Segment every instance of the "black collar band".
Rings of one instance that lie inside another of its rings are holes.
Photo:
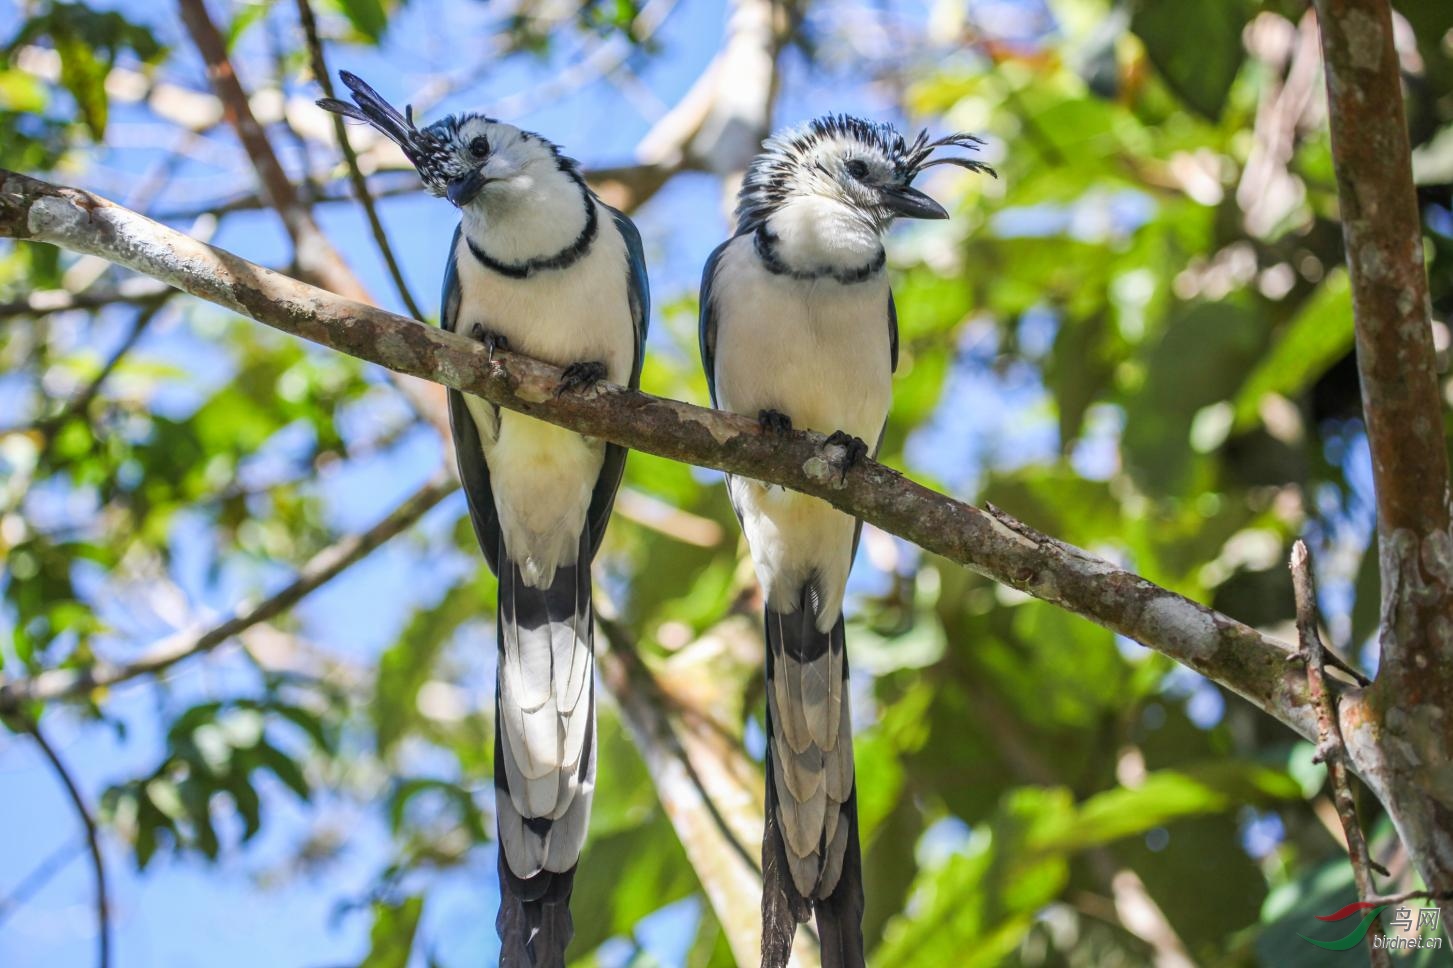
[[[876,256],[862,266],[845,269],[824,266],[806,270],[795,269],[782,260],[775,250],[779,239],[764,222],[758,226],[754,235],[754,247],[765,268],[771,273],[805,281],[826,278],[831,278],[842,284],[852,284],[864,281],[883,269],[886,259],[886,253],[883,247],[879,246]]]
[[[569,246],[552,255],[532,258],[522,262],[503,262],[490,256],[465,232],[465,238],[472,253],[478,262],[486,268],[509,278],[524,279],[538,272],[564,269],[573,265],[588,254],[598,232],[597,208],[593,197],[581,177],[572,171],[571,175],[580,189],[586,215],[585,223],[579,235]]]

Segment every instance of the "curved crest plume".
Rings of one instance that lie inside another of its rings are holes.
[[[872,121],[845,114],[831,114],[773,134],[764,143],[762,152],[753,160],[746,173],[739,193],[736,213],[739,233],[756,228],[786,201],[795,176],[806,167],[813,148],[830,140],[852,141],[887,158],[905,186],[921,171],[938,164],[949,164],[998,177],[992,167],[978,160],[957,156],[930,157],[937,149],[950,147],[976,151],[985,142],[969,133],[957,133],[932,141],[926,128],[910,143],[889,123]]]
[[[315,103],[323,109],[370,125],[399,146],[407,158],[416,168],[429,191],[436,195],[443,195],[453,164],[444,141],[429,128],[421,130],[415,126],[411,106],[407,105],[402,114],[359,77],[347,71],[339,71],[339,78],[352,94],[354,104],[331,98],[322,98]]]

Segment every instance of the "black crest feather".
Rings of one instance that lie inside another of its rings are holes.
[[[738,232],[750,231],[760,225],[785,201],[797,174],[808,164],[814,148],[823,143],[836,140],[852,142],[884,156],[894,168],[902,184],[907,185],[924,169],[938,164],[949,164],[998,177],[992,167],[975,159],[958,156],[930,157],[939,148],[958,148],[974,152],[984,144],[982,140],[965,132],[931,140],[927,130],[921,131],[910,143],[893,125],[844,114],[832,114],[816,118],[802,125],[776,133],[764,142],[763,149],[748,168],[738,198]]]

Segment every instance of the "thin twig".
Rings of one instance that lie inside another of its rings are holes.
[[[1335,700],[1326,683],[1326,655],[1320,633],[1317,600],[1308,549],[1304,541],[1298,538],[1292,549],[1290,560],[1296,611],[1296,623],[1302,656],[1306,664],[1309,695],[1316,709],[1318,728],[1317,758],[1326,764],[1334,802],[1347,840],[1359,901],[1371,901],[1377,894],[1372,878],[1373,862],[1363,833],[1350,783],[1347,754],[1343,741]],[[1373,943],[1383,932],[1376,916],[1367,938],[1371,963],[1377,968],[1390,965],[1388,953]]]
[[[84,828],[95,877],[95,910],[98,938],[97,963],[100,968],[110,968],[110,915],[104,859],[100,848],[98,828],[81,792],[71,773],[57,752],[44,735],[37,721],[26,716],[15,716],[15,720],[22,729],[30,734],[62,783]]]
[[[411,293],[391,246],[359,163],[358,157],[350,142],[343,116],[332,114],[332,119],[338,143],[345,157],[353,190],[364,210],[377,246],[402,301],[415,319],[424,320],[424,314]],[[312,71],[317,82],[327,97],[333,98],[335,93],[313,11],[309,0],[297,0],[298,13],[308,47]]]
[[[1412,890],[1393,895],[1377,896],[1366,899],[1376,905],[1382,906],[1398,904],[1411,900],[1425,900],[1444,901],[1453,900],[1453,893],[1431,891],[1427,890]]]
[[[17,710],[25,703],[71,698],[147,675],[157,674],[186,659],[208,652],[249,628],[280,615],[316,589],[329,582],[387,540],[407,529],[458,486],[452,477],[440,475],[417,491],[386,517],[364,533],[343,539],[315,554],[300,570],[292,582],[259,603],[239,606],[228,618],[202,631],[188,630],[161,640],[135,660],[121,665],[98,661],[82,669],[50,669],[31,678],[0,682],[0,713]]]
[[[38,423],[37,428],[47,438],[51,437],[63,424],[74,416],[83,415],[99,392],[102,386],[136,344],[169,299],[175,294],[175,290],[164,290],[161,294],[151,297],[143,303],[135,321],[121,344],[103,365],[95,377],[68,399],[58,412]]]
[[[58,289],[32,290],[22,298],[0,304],[0,320],[15,316],[39,317],[53,313],[95,309],[118,303],[144,304],[167,292],[167,286],[145,278],[128,278],[112,288],[94,288],[89,291],[75,293]]]

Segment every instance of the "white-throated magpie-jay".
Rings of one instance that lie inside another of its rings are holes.
[[[458,465],[478,543],[499,581],[495,775],[501,905],[497,920],[504,966],[562,967],[573,929],[569,905],[576,867],[585,840],[596,773],[593,632],[590,565],[603,536],[624,467],[626,449],[541,422],[450,389],[448,405]],[[341,72],[355,104],[324,98],[321,107],[373,126],[400,146],[432,194],[447,198],[463,216],[449,249],[441,305],[442,328],[565,367],[562,393],[604,380],[638,386],[649,312],[647,277],[639,235],[627,217],[597,199],[574,162],[540,136],[478,114],[454,114],[420,130],[358,77]]]
[[[977,148],[978,140],[965,134],[931,141],[925,132],[910,143],[890,126],[845,116],[827,116],[771,137],[749,168],[739,194],[736,234],[713,252],[704,269],[700,302],[700,347],[714,405],[759,418],[765,430],[808,429],[831,434],[830,441],[845,447],[849,464],[877,448],[888,413],[898,350],[896,313],[885,268],[884,232],[895,218],[947,218],[947,211],[910,184],[923,168],[945,163],[986,172],[989,167],[961,156],[929,157],[939,147]],[[796,925],[815,912],[825,968],[864,965],[861,923],[863,900],[842,604],[861,523],[823,501],[741,477],[728,478],[729,496],[744,530],[765,599],[767,706],[766,818],[763,845],[762,966],[780,968],[787,962]]]

